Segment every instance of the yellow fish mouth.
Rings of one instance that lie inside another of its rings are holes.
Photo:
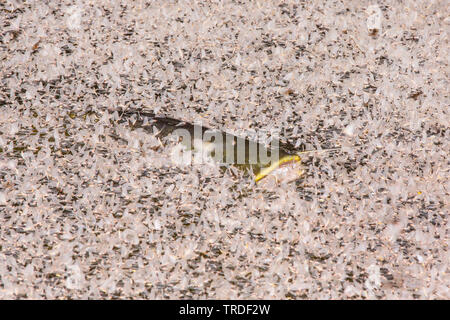
[[[262,169],[261,170],[255,177],[255,182],[257,182],[269,175],[275,170],[284,165],[292,162],[301,163],[301,158],[297,155],[288,155],[281,158],[276,162],[273,163],[269,166]],[[299,177],[304,172],[300,171],[298,173]]]

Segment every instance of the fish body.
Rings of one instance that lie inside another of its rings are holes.
[[[221,165],[232,165],[236,167],[253,173],[256,183],[269,175],[281,180],[284,177],[290,176],[289,181],[298,178],[302,172],[300,165],[301,160],[299,156],[284,149],[277,145],[271,147],[267,147],[263,144],[218,130],[211,129],[202,125],[194,124],[173,118],[157,116],[153,112],[137,111],[124,111],[120,116],[119,122],[127,122],[133,128],[141,128],[161,139],[170,136],[181,137],[181,145],[187,150],[196,152],[202,156],[213,160]]]

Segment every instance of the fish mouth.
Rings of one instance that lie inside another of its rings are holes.
[[[276,170],[283,167],[289,166],[290,164],[301,163],[301,158],[297,155],[288,155],[281,158],[276,162],[272,163],[271,165],[260,170],[260,171],[255,177],[255,182],[258,182],[275,171]],[[302,173],[302,172],[301,169],[298,173],[299,177]]]

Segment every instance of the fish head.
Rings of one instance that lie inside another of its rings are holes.
[[[269,166],[263,169],[256,175],[255,180],[260,186],[265,186],[269,184],[273,184],[277,185],[289,183],[294,181],[298,179],[303,175],[305,171],[301,163],[301,158],[297,155],[290,155],[282,158],[278,161],[273,163]]]

